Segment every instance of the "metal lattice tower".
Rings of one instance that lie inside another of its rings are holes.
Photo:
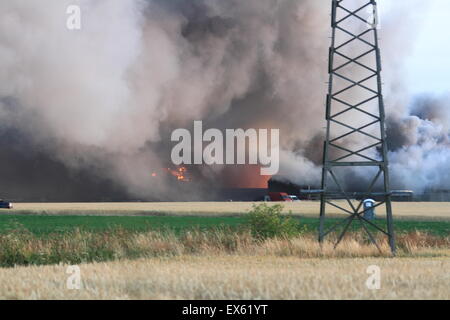
[[[378,31],[377,4],[375,0],[332,0],[332,42],[329,53],[329,85],[326,106],[326,139],[324,148],[319,236],[320,243],[333,232],[337,236],[335,246],[340,243],[352,223],[358,221],[370,241],[380,249],[373,232],[380,232],[387,236],[392,253],[395,254],[395,247],[387,155],[384,108],[382,91],[380,51],[378,41]],[[386,213],[386,229],[376,221],[366,220],[363,201],[369,197],[376,201],[375,208]],[[349,215],[334,225],[326,223],[327,213],[331,207]],[[356,178],[358,185],[354,185],[355,176],[363,179]],[[352,183],[348,177],[353,177]]]

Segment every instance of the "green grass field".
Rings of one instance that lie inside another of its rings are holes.
[[[224,227],[235,228],[237,229],[245,223],[245,217],[241,216],[232,217],[174,216],[68,216],[22,215],[0,215],[0,233],[4,234],[13,229],[24,228],[36,235],[43,235],[53,233],[62,233],[71,231],[77,229],[88,231],[102,231],[121,228],[130,231],[142,232],[153,230],[169,229],[179,233],[184,230],[201,229],[208,229]],[[417,230],[439,236],[448,236],[450,233],[450,221],[415,221],[399,220],[395,222],[395,228],[398,233],[403,233]],[[311,232],[316,232],[318,225],[318,218],[304,217],[294,217]],[[337,219],[327,219],[327,226],[329,227],[341,220]],[[358,221],[354,221],[352,225],[352,230],[358,229],[359,225]],[[376,224],[380,226],[384,226],[384,220],[377,220]]]
[[[353,223],[339,248],[335,250],[334,246],[343,224],[320,246],[317,241],[319,220],[318,216],[302,215],[293,215],[287,219],[281,212],[283,206],[269,206],[262,204],[249,212],[241,212],[231,215],[220,213],[211,215],[199,214],[192,210],[186,215],[178,214],[129,215],[127,211],[118,211],[116,215],[84,215],[82,210],[76,214],[65,214],[50,212],[43,213],[27,212],[19,213],[10,211],[0,214],[0,267],[13,267],[19,265],[75,264],[130,259],[168,257],[196,255],[214,256],[219,255],[246,255],[258,253],[262,256],[299,256],[307,258],[336,257],[375,257],[391,255],[386,238],[382,233],[373,234],[377,240],[379,250],[369,242],[368,236],[363,231],[357,218]],[[431,256],[436,257],[448,256],[450,225],[450,220],[419,220],[412,218],[403,217],[395,222],[398,254],[403,257]],[[341,216],[326,219],[326,229],[343,220]],[[378,219],[373,222],[384,230],[387,222],[383,219]],[[368,227],[372,231],[376,230],[372,227]]]

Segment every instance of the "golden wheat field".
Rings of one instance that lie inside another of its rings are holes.
[[[177,238],[141,233],[134,238],[134,246],[149,248],[159,255],[133,260],[120,259],[113,262],[79,264],[81,289],[71,290],[67,265],[36,266],[5,268],[0,269],[0,299],[450,299],[450,253],[447,240],[439,245],[433,244],[435,239],[422,234],[406,235],[400,240],[403,248],[397,258],[391,257],[386,241],[381,244],[381,253],[375,247],[353,239],[347,239],[335,250],[331,242],[326,242],[321,248],[314,238],[307,236],[290,239],[270,239],[260,243],[249,242],[245,235],[237,236],[234,250],[227,249],[217,237],[208,240],[200,235],[181,241]],[[380,273],[380,289],[367,288],[368,270],[369,266],[378,266]]]
[[[248,256],[182,256],[174,258],[158,258],[80,265],[81,286],[79,290],[69,290],[67,284],[66,265],[39,267],[21,267],[0,270],[0,298],[5,299],[450,299],[450,258],[414,259],[371,258],[359,259],[301,259],[294,257]],[[380,267],[380,289],[369,289],[366,284],[369,275],[367,271],[372,264]]]
[[[70,277],[65,264],[41,266],[18,266],[10,268],[0,268],[0,299],[270,299],[450,299],[450,254],[449,239],[418,233],[398,235],[399,253],[397,257],[391,257],[386,240],[381,241],[381,254],[374,246],[361,243],[358,239],[346,238],[336,250],[330,241],[320,247],[314,235],[307,235],[291,239],[270,239],[263,242],[254,242],[248,234],[232,235],[221,233],[208,235],[198,232],[181,239],[172,235],[149,232],[132,236],[128,242],[118,241],[108,241],[114,250],[116,261],[79,264],[82,288],[70,289],[67,282]],[[139,203],[17,203],[11,212],[19,214],[133,215],[169,214],[174,215],[239,215],[249,211],[253,204],[236,202],[222,203]],[[450,219],[450,203],[394,203],[396,217],[408,219],[445,220]],[[299,203],[285,203],[285,212],[291,211],[297,215],[317,216],[320,203],[304,201]],[[380,267],[380,289],[369,289],[366,284],[370,276],[367,269],[371,266]],[[147,252],[142,258],[129,260],[121,251],[128,246]],[[21,250],[50,250],[38,241],[29,243]],[[79,245],[83,246],[84,241],[77,241]]]
[[[159,214],[182,215],[236,215],[243,214],[251,209],[253,204],[259,204],[250,202],[135,202],[131,203],[127,202],[120,202],[116,203],[15,203],[12,213],[41,214],[51,214],[90,215],[146,215]],[[441,219],[450,220],[450,202],[394,202],[393,207],[394,215],[399,218],[432,219]],[[313,216],[318,217],[320,203],[317,201],[304,201],[300,202],[287,202],[283,203],[285,213],[290,211],[295,215]],[[329,207],[327,212],[331,215],[337,215],[341,214],[337,208]],[[347,207],[346,203],[341,202],[340,205]],[[381,213],[383,208],[378,208]]]

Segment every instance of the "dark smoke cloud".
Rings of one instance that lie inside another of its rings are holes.
[[[217,189],[238,184],[229,177],[251,179],[234,168],[234,174],[220,166],[191,168],[196,182],[186,187],[173,182],[173,177],[161,174],[161,169],[170,165],[170,132],[179,127],[191,128],[193,120],[204,120],[204,128],[279,128],[281,135],[281,174],[300,184],[310,184],[319,182],[324,119],[324,102],[329,29],[329,3],[315,0],[129,0],[79,0],[83,15],[81,31],[70,31],[65,28],[66,7],[74,1],[62,0],[46,0],[38,3],[25,0],[7,0],[0,3],[0,115],[1,139],[0,170],[5,178],[0,184],[2,195],[21,199],[66,200],[138,199],[173,200],[197,199]],[[391,89],[390,98],[400,105],[389,120],[394,177],[408,188],[419,188],[441,183],[425,181],[412,186],[401,178],[403,171],[411,167],[403,162],[403,153],[411,154],[413,148],[423,149],[433,127],[443,128],[440,137],[449,129],[440,122],[439,109],[431,111],[415,106],[409,113],[397,89]],[[398,48],[397,40],[387,37],[387,48]],[[391,31],[399,27],[386,21],[385,28]],[[388,75],[389,82],[395,84],[396,74]],[[446,143],[442,140],[436,146],[446,149]],[[408,25],[407,17],[403,13],[404,25]],[[151,177],[151,172],[158,172],[157,177]],[[424,151],[422,159],[429,158]]]

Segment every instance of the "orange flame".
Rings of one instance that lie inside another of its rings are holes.
[[[168,173],[175,177],[178,181],[183,182],[190,182],[191,180],[187,175],[187,168],[185,167],[179,167],[175,169],[176,170],[169,168],[165,169]]]

